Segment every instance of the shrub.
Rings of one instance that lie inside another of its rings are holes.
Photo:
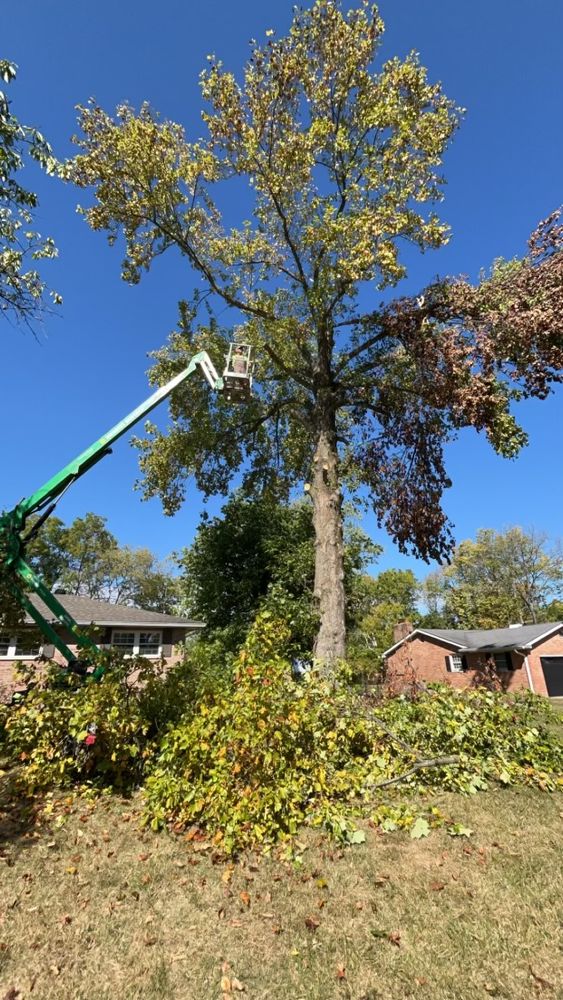
[[[232,692],[212,693],[202,698],[196,713],[170,729],[162,740],[160,752],[145,785],[147,819],[157,828],[168,822],[184,827],[196,824],[209,832],[226,853],[250,844],[270,843],[283,836],[294,834],[304,820],[338,826],[342,811],[341,801],[362,788],[363,768],[370,768],[373,741],[366,720],[348,718],[342,708],[350,700],[346,690],[332,690],[313,674],[300,684],[292,680],[290,665],[278,654],[288,641],[288,628],[265,610],[258,617],[237,660]]]
[[[122,788],[138,780],[142,773],[144,760],[149,752],[149,722],[143,715],[134,679],[149,675],[159,668],[147,661],[131,660],[122,662],[115,658],[100,681],[85,681],[53,665],[20,704],[9,709],[6,720],[6,748],[10,755],[24,763],[18,778],[28,791],[55,785],[65,786],[87,778]]]
[[[324,827],[337,837],[355,842],[364,835],[353,827],[353,817],[366,814],[386,829],[412,827],[412,835],[423,835],[440,818],[412,794],[421,790],[445,789],[473,793],[493,782],[534,784],[549,791],[563,786],[563,747],[547,702],[534,696],[511,696],[478,689],[460,691],[438,686],[413,698],[390,698],[373,709],[346,682],[346,669],[338,683],[329,683],[312,670],[300,683],[292,679],[290,664],[281,653],[288,648],[290,628],[267,610],[260,613],[238,656],[228,665],[214,647],[199,643],[189,650],[183,662],[163,677],[163,666],[146,661],[115,661],[100,682],[82,684],[74,677],[49,676],[30,692],[23,705],[5,710],[5,746],[22,764],[20,779],[28,790],[86,780],[121,788],[145,780],[145,818],[153,827],[192,828],[193,835],[208,837],[226,854],[293,836],[303,823]],[[435,763],[442,757],[455,757],[455,763]]]
[[[511,696],[481,688],[457,690],[436,683],[424,694],[412,699],[398,697],[390,699],[380,707],[378,714],[397,735],[416,747],[422,756],[453,755],[459,757],[456,766],[426,772],[424,785],[470,792],[486,786],[487,780],[497,780],[505,784],[518,782],[535,784],[551,790],[562,784],[563,760],[563,744],[548,724],[557,722],[557,717],[546,699],[527,693]]]
[[[236,664],[233,691],[203,696],[196,713],[171,728],[162,739],[159,755],[146,781],[146,817],[156,829],[166,823],[176,828],[197,827],[228,853],[245,846],[267,843],[295,833],[301,823],[323,824],[343,839],[355,836],[346,817],[383,798],[375,789],[380,782],[406,774],[418,759],[456,756],[458,764],[416,770],[406,782],[412,788],[448,788],[470,792],[486,787],[488,780],[532,782],[550,790],[562,781],[563,745],[541,722],[539,699],[513,699],[486,691],[461,692],[443,688],[423,694],[415,702],[399,697],[381,705],[376,718],[346,686],[331,687],[314,673],[299,685],[291,679],[289,664],[278,655],[287,641],[287,628],[267,612],[259,615]]]

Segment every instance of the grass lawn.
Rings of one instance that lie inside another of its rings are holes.
[[[0,821],[0,1000],[103,1000],[212,1000],[239,996],[254,1000],[367,1000],[503,998],[563,997],[563,960],[560,937],[563,902],[563,797],[526,789],[508,789],[466,798],[443,795],[435,803],[475,830],[471,839],[449,837],[441,830],[418,842],[398,833],[384,835],[366,826],[367,843],[341,851],[318,835],[306,834],[301,867],[277,860],[248,857],[234,865],[214,862],[210,850],[197,850],[183,838],[152,834],[138,827],[138,799],[69,802],[64,825],[34,825],[32,816],[12,810],[5,798]]]

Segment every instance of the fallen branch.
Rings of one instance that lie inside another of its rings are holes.
[[[358,718],[373,723],[389,737],[394,742],[405,750],[415,758],[417,754],[417,750],[411,746],[398,736],[383,723],[381,719],[371,713],[357,712],[347,712],[342,714],[351,718]]]
[[[421,769],[428,768],[437,767],[445,765],[458,763],[459,757],[448,756],[450,757],[442,757],[417,761],[408,771],[403,774],[386,780],[377,784],[366,786],[373,790],[382,788],[405,780]]]

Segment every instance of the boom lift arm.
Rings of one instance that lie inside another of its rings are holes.
[[[29,497],[20,501],[14,509],[0,515],[0,570],[18,601],[33,619],[49,642],[55,646],[67,661],[69,667],[81,673],[85,673],[85,668],[26,594],[30,590],[34,591],[51,611],[54,618],[70,632],[78,647],[92,653],[98,653],[98,647],[92,639],[81,633],[76,622],[26,561],[25,557],[26,547],[56,507],[57,502],[71,485],[105,456],[111,453],[111,446],[135,424],[149,413],[191,375],[199,366],[213,391],[223,392],[224,380],[218,374],[207,352],[199,352],[191,360],[187,368],[159,389],[66,466]],[[31,514],[39,514],[38,519],[29,531],[25,534],[26,523]],[[100,665],[93,676],[104,672]]]

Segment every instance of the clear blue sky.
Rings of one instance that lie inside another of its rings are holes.
[[[404,291],[418,289],[439,273],[464,273],[473,278],[496,257],[520,255],[534,226],[563,200],[563,73],[561,57],[563,10],[560,1],[477,0],[454,3],[440,0],[383,0],[379,7],[387,25],[383,57],[418,49],[432,79],[442,79],[446,93],[468,112],[446,160],[447,196],[439,211],[454,229],[451,244],[442,251],[413,259]],[[61,257],[44,269],[51,285],[65,296],[59,316],[47,317],[35,340],[27,331],[2,323],[0,415],[3,472],[0,483],[0,507],[9,507],[41,484],[146,396],[149,351],[162,345],[176,321],[176,303],[193,285],[186,265],[173,255],[162,258],[137,288],[124,285],[119,278],[120,255],[74,213],[79,193],[29,169],[21,179],[40,193],[39,229],[55,238]],[[3,15],[1,56],[19,64],[18,80],[10,89],[14,114],[43,131],[60,157],[70,154],[75,121],[74,105],[93,96],[108,111],[124,99],[137,106],[146,99],[164,116],[183,123],[191,137],[202,134],[198,76],[211,50],[236,72],[248,56],[248,39],[263,38],[266,28],[284,33],[291,20],[292,0],[208,0],[204,5],[177,0],[76,3],[69,0],[31,0],[6,5]],[[519,414],[530,436],[530,445],[515,462],[502,461],[472,432],[464,433],[447,454],[453,485],[445,502],[458,540],[474,536],[479,527],[532,526],[558,537],[561,533],[563,471],[561,458],[562,390],[546,401],[523,404]],[[107,516],[109,527],[123,544],[148,546],[162,556],[191,542],[202,506],[201,498],[191,486],[186,504],[174,518],[164,518],[158,500],[147,503],[132,488],[138,473],[135,453],[124,441],[65,496],[58,512],[67,521],[90,510]],[[410,566],[423,575],[426,565],[400,556],[368,516],[364,525],[386,548],[379,566]],[[218,510],[222,501],[213,501],[207,509]]]

